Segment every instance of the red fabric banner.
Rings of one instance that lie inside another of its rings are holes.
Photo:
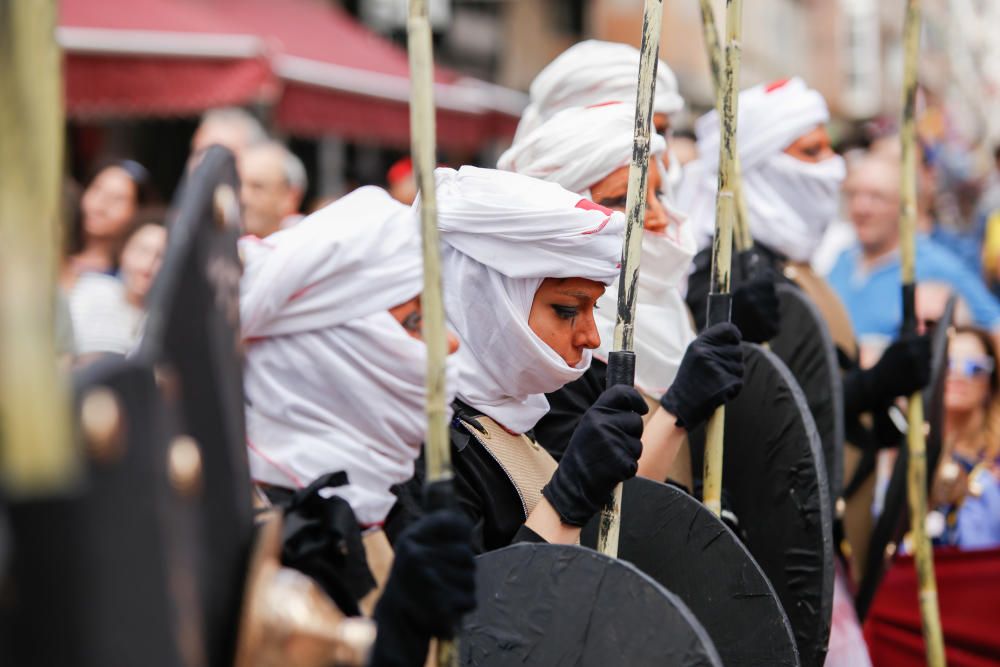
[[[940,609],[949,667],[994,667],[1000,664],[1000,549],[960,551],[955,549],[938,549],[934,556]],[[916,574],[912,557],[900,556],[892,564],[879,589],[865,623],[865,634],[873,664],[877,667],[919,667],[926,664],[919,609]]]

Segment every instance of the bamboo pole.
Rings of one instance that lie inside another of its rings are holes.
[[[433,59],[432,34],[428,14],[427,0],[410,0],[407,28],[411,84],[410,124],[411,128],[411,149],[417,186],[420,194],[420,214],[422,234],[424,284],[421,298],[423,337],[427,350],[426,406],[428,423],[424,449],[426,466],[426,504],[432,509],[449,506],[453,503],[452,470],[446,398],[447,331],[442,289],[436,196],[434,173],[436,161],[436,130],[433,91]],[[458,665],[457,642],[441,640],[436,644],[436,662],[442,667]]]
[[[722,96],[720,108],[720,147],[716,223],[712,249],[711,278],[707,320],[709,325],[729,320],[731,313],[730,280],[734,226],[737,210],[734,191],[736,181],[735,164],[737,150],[736,139],[738,111],[738,85],[741,57],[741,28],[742,0],[727,0],[725,60],[722,72]],[[703,485],[703,502],[717,516],[721,515],[721,501],[725,405],[716,410],[707,425]]]
[[[627,220],[619,280],[618,302],[613,349],[608,358],[607,385],[634,384],[635,355],[634,351],[634,326],[642,240],[644,225],[651,129],[662,16],[662,0],[645,0],[637,88],[632,159],[630,163],[626,204]],[[599,552],[617,558],[621,515],[622,484],[618,484],[612,495],[612,501],[602,509],[597,544]]]
[[[80,470],[70,434],[67,389],[60,380],[57,369],[54,324],[54,297],[58,247],[63,144],[63,109],[60,53],[54,38],[57,12],[55,0],[0,0],[0,215],[0,428],[0,480],[7,495],[21,497],[53,492],[66,487]]]
[[[902,165],[901,185],[902,207],[900,220],[901,272],[904,310],[903,323],[904,334],[914,334],[917,330],[915,305],[916,268],[917,173],[916,154],[916,101],[918,85],[919,39],[921,19],[919,0],[907,0],[903,36],[904,55],[903,100],[901,129]],[[908,398],[908,453],[907,487],[910,510],[911,530],[919,588],[919,602],[928,666],[944,667],[945,659],[931,544],[926,532],[927,500],[927,464],[922,392],[918,391]]]
[[[723,96],[721,77],[722,73],[722,56],[713,8],[710,0],[699,0],[702,22],[704,41],[709,63],[716,108],[721,124]],[[735,243],[738,251],[745,251],[752,248],[753,242],[749,227],[749,219],[742,187],[742,178],[739,154],[737,150],[734,156],[733,173],[733,190],[736,209]]]

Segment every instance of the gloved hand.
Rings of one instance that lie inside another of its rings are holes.
[[[704,330],[689,346],[685,353],[674,381],[660,401],[663,408],[676,418],[677,425],[689,430],[708,420],[716,408],[737,395],[742,388],[744,368],[740,329],[730,323],[719,323]]]
[[[648,405],[636,389],[626,385],[616,385],[604,391],[594,404],[584,414],[573,434],[556,471],[541,492],[567,525],[582,526],[608,501],[615,486],[636,474],[642,449],[641,438],[643,427],[642,416],[648,412]]]
[[[874,366],[866,370],[856,369],[848,373],[844,379],[845,412],[848,416],[885,407],[892,403],[897,397],[906,396],[926,386],[930,379],[931,349],[929,337],[910,334],[903,336],[892,343]]]
[[[763,343],[773,338],[778,334],[780,326],[779,300],[775,288],[775,282],[771,275],[757,277],[737,286],[733,293],[731,322],[739,328],[745,341],[757,343]]]
[[[383,594],[376,607],[374,616],[377,626],[377,636],[370,663],[370,667],[418,667],[424,665],[430,639],[434,637],[451,638],[463,615],[475,608],[475,561],[471,543],[472,525],[468,518],[452,510],[439,510],[425,516],[404,531],[396,541],[394,562]]]

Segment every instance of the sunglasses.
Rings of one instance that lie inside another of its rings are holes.
[[[967,378],[980,377],[987,377],[994,371],[994,364],[993,360],[987,357],[979,358],[949,359],[948,366],[949,372],[957,374]]]

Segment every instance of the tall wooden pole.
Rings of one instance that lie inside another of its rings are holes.
[[[55,492],[69,484],[80,470],[70,435],[68,390],[59,379],[56,360],[54,316],[55,279],[58,253],[64,122],[60,54],[55,38],[57,9],[55,0],[0,0],[0,235],[0,469],[0,482],[8,496],[19,497]]]
[[[730,279],[734,225],[737,212],[734,190],[736,181],[735,166],[737,149],[738,87],[741,57],[741,26],[742,0],[727,0],[725,59],[722,71],[722,101],[720,109],[720,147],[716,223],[712,249],[711,278],[707,321],[709,326],[730,320],[731,308]],[[707,425],[703,486],[703,502],[717,516],[721,515],[721,501],[725,405],[716,410]]]
[[[621,267],[613,348],[608,360],[607,385],[625,384],[633,385],[635,368],[634,335],[637,290],[645,212],[652,118],[662,18],[662,0],[645,0],[644,9],[636,101],[633,150],[630,164],[626,202],[626,228]],[[613,492],[611,504],[602,509],[597,546],[600,552],[617,558],[620,526],[622,487],[620,483]]]
[[[723,98],[722,57],[714,11],[710,0],[699,0],[702,22],[704,42],[707,54],[715,99],[715,106],[721,122]],[[733,179],[732,186],[736,208],[735,243],[738,251],[748,250],[754,245],[749,227],[749,219],[742,187],[741,169],[738,150],[733,157]]]
[[[408,47],[411,82],[410,125],[411,131],[411,150],[417,184],[420,194],[420,215],[422,234],[424,281],[422,304],[423,337],[427,350],[426,404],[428,424],[425,440],[426,482],[426,503],[431,510],[448,506],[453,503],[452,470],[447,416],[446,391],[447,331],[441,281],[441,269],[434,170],[436,163],[436,131],[433,92],[433,61],[432,34],[428,13],[427,0],[409,0]],[[436,659],[441,667],[457,665],[458,653],[455,642],[438,641]]]
[[[903,100],[901,130],[902,166],[901,184],[902,208],[900,220],[901,270],[903,301],[903,334],[913,335],[918,331],[915,308],[917,189],[916,103],[918,83],[919,41],[921,20],[919,0],[907,0],[903,37],[904,55]],[[945,664],[944,646],[940,619],[932,550],[925,526],[927,511],[927,464],[922,392],[918,391],[909,397],[907,442],[908,452],[907,486],[910,509],[911,530],[919,588],[919,602],[928,666],[941,667]]]

